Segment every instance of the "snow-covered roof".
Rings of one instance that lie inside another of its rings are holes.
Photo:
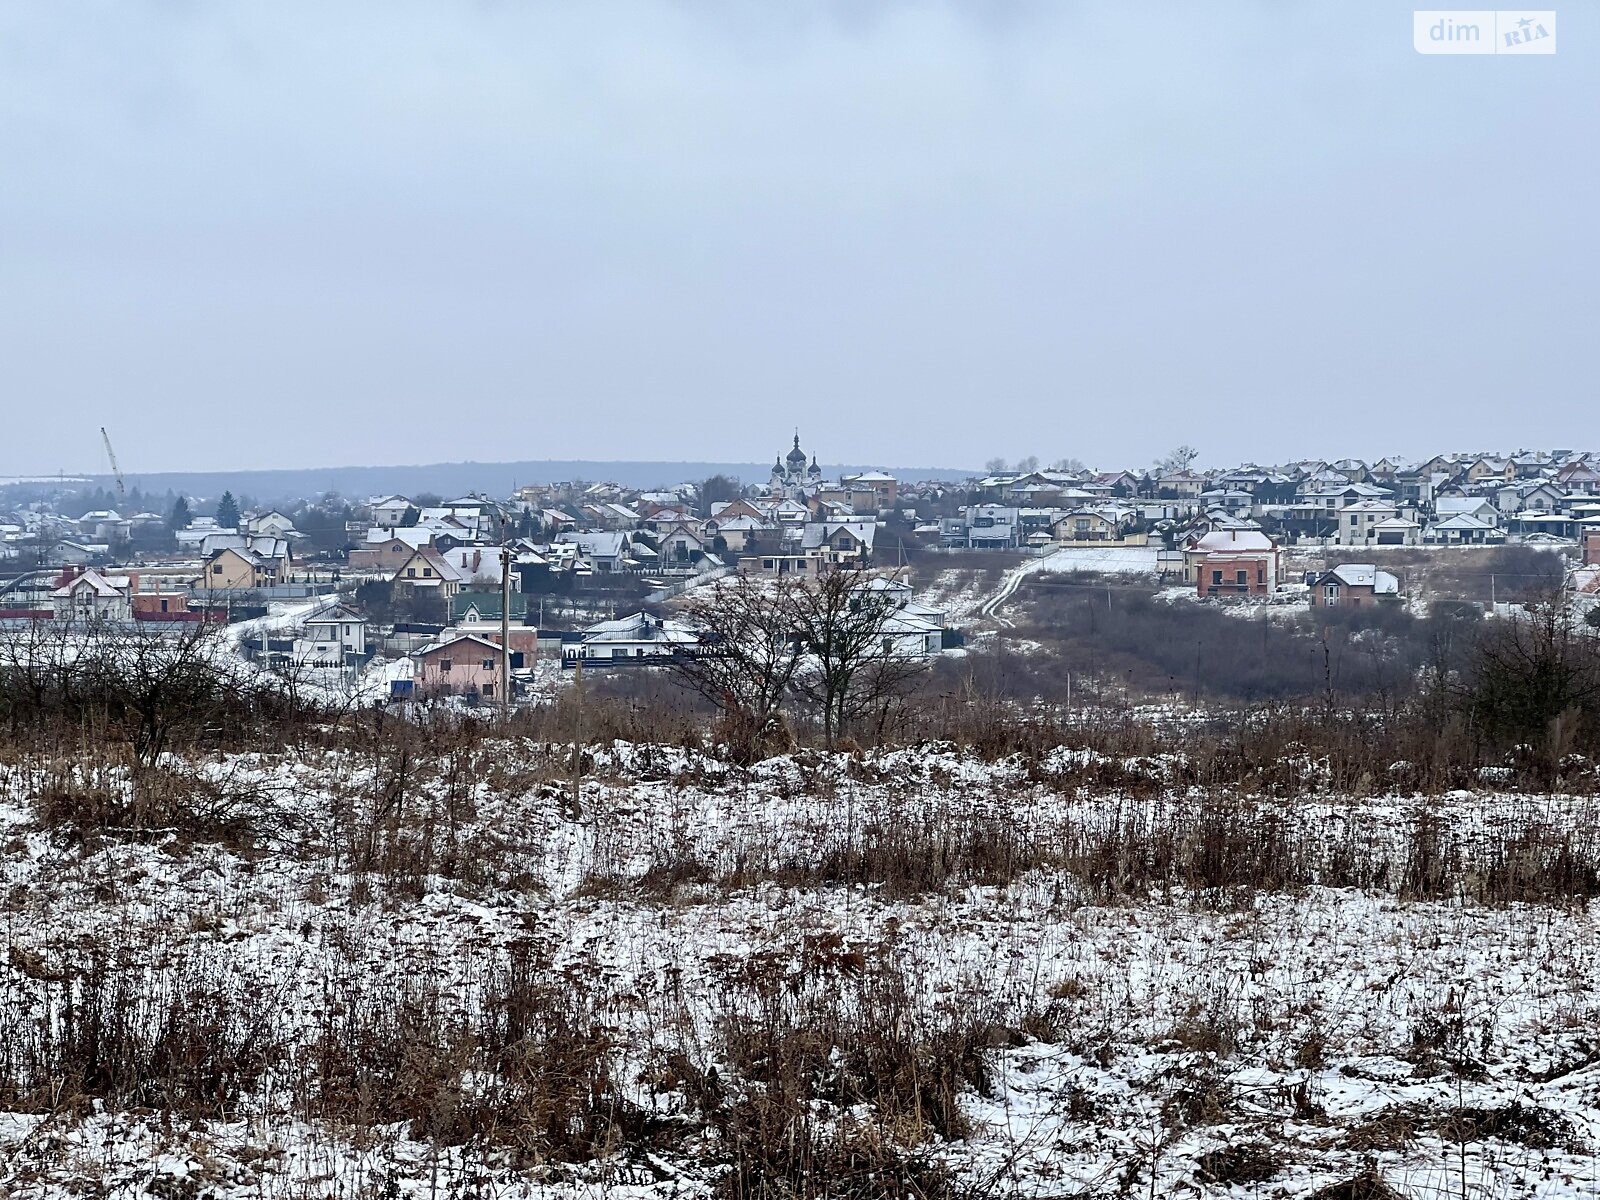
[[[1372,587],[1376,595],[1397,595],[1399,591],[1399,582],[1396,576],[1388,572],[1380,570],[1373,564],[1342,564],[1329,571],[1322,577],[1324,581],[1333,578],[1349,587]]]
[[[499,644],[474,634],[463,635],[434,643],[414,653],[416,658],[426,657],[467,642],[489,650],[498,655],[503,651]]]
[[[1393,512],[1395,507],[1392,503],[1378,500],[1362,500],[1351,503],[1341,510],[1341,514],[1376,512]]]
[[[1228,529],[1208,533],[1196,540],[1190,550],[1207,553],[1262,552],[1270,551],[1276,547],[1273,540],[1267,535],[1256,530],[1240,529]]]
[[[126,576],[109,576],[93,569],[88,569],[67,584],[53,591],[53,596],[65,599],[86,588],[92,590],[98,598],[114,598],[130,590],[130,579]]]
[[[558,536],[560,542],[577,546],[582,553],[589,557],[613,558],[620,557],[628,545],[628,535],[622,532],[610,531],[589,532],[565,531]]]
[[[1478,518],[1465,513],[1434,521],[1429,528],[1433,530],[1489,531],[1494,529],[1494,526]]]
[[[660,642],[678,645],[695,645],[699,640],[697,633],[688,624],[668,618],[656,617],[644,612],[639,612],[626,617],[596,623],[585,630],[582,639],[585,644],[629,642]]]

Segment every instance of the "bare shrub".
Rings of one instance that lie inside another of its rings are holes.
[[[957,1189],[945,1169],[920,1150],[930,1138],[955,1139],[968,1133],[957,1097],[964,1088],[988,1089],[984,1049],[994,1041],[994,1028],[970,1002],[933,1010],[896,967],[889,947],[859,958],[835,936],[810,940],[796,964],[772,956],[737,964],[723,984],[719,1022],[721,1050],[733,1076],[728,1095],[711,1117],[730,1168],[722,1189],[725,1196],[952,1196]]]
[[[83,961],[66,964],[54,971],[16,971],[7,976],[0,1013],[0,1103],[24,1111],[44,1111],[94,1098],[114,1107],[156,1107],[186,1116],[213,1118],[230,1117],[284,1059],[286,1047],[275,1030],[272,1005],[263,1005],[251,984],[239,978],[221,960],[191,955],[170,973],[119,960],[100,948]]]
[[[488,979],[481,1006],[455,1009],[433,982],[409,973],[378,981],[351,974],[333,982],[324,1001],[320,1026],[304,1060],[300,1085],[307,1114],[364,1126],[405,1122],[415,1137],[451,1145],[476,1140],[514,1152],[525,1161],[588,1161],[603,1155],[623,1140],[642,1141],[646,1124],[643,1113],[622,1097],[615,1044],[596,1008],[597,997],[579,973],[555,971],[546,955],[525,945],[514,948]]]

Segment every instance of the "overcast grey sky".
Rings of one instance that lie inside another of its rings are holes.
[[[761,460],[785,444],[794,423],[825,461],[973,466],[996,454],[1140,466],[1179,441],[1199,446],[1203,463],[1599,442],[1596,194],[1600,99],[1594,7],[1562,9],[1555,57],[1423,57],[1412,50],[1411,7],[1392,3],[1037,3],[527,2],[7,0],[0,16],[0,473],[104,468],[97,427],[110,426],[125,471],[540,458]]]

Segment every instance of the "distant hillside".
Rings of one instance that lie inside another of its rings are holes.
[[[218,497],[225,489],[266,504],[335,490],[353,500],[379,494],[434,493],[446,498],[476,491],[499,497],[510,494],[515,486],[572,480],[611,481],[633,488],[663,487],[725,473],[752,484],[766,481],[772,466],[766,463],[551,461],[502,463],[464,462],[398,466],[353,466],[276,470],[128,474],[126,484],[154,494],[171,491],[204,498]],[[881,464],[823,464],[828,476],[873,469],[887,470],[902,479],[961,480],[980,472],[946,468],[885,467]],[[110,475],[93,475],[90,486],[114,486]]]

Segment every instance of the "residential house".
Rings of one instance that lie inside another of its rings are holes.
[[[373,524],[382,529],[388,530],[397,528],[417,519],[420,514],[420,509],[403,496],[389,496],[369,504]]]
[[[1371,529],[1371,540],[1366,544],[1380,546],[1415,546],[1421,542],[1421,527],[1417,521],[1403,516],[1397,516],[1378,521]]]
[[[842,477],[841,482],[847,503],[855,514],[870,515],[894,507],[898,496],[898,482],[894,476],[878,471],[870,471]]]
[[[1140,476],[1126,470],[1099,474],[1094,482],[1109,494],[1124,498],[1131,498],[1140,494],[1143,481]]]
[[[482,637],[469,634],[434,643],[414,654],[414,693],[422,697],[459,696],[492,700],[497,698],[504,666],[505,653],[499,645]]]
[[[1543,452],[1519,453],[1512,456],[1510,461],[1519,480],[1539,479],[1553,472],[1554,467],[1549,455]]]
[[[711,551],[707,540],[696,528],[685,522],[670,527],[659,536],[656,551],[661,569],[689,567],[703,559]]]
[[[1441,519],[1459,516],[1468,516],[1492,527],[1500,524],[1502,514],[1489,499],[1479,496],[1438,496],[1434,504],[1434,516]]]
[[[961,517],[944,519],[941,523],[941,540],[945,546],[959,546],[976,549],[1013,549],[1020,544],[1020,510],[1013,507],[985,504],[967,506]]]
[[[1404,460],[1394,457],[1384,456],[1370,466],[1368,475],[1374,482],[1386,485],[1394,484],[1398,475],[1409,468],[1410,464]]]
[[[174,538],[179,548],[186,550],[200,550],[208,537],[222,532],[237,533],[237,530],[223,530],[213,516],[194,517],[187,526],[174,532]]]
[[[299,535],[291,518],[274,509],[262,512],[249,514],[242,519],[243,529],[250,534],[283,538],[287,539]]]
[[[414,550],[390,578],[393,584],[415,590],[437,590],[447,599],[456,596],[473,578],[461,570],[433,546],[424,546]]]
[[[1576,493],[1584,495],[1600,495],[1600,472],[1584,458],[1565,463],[1556,473],[1555,480],[1567,493]]]
[[[502,645],[502,592],[464,592],[452,599],[450,611],[451,625],[457,636],[473,635],[497,645]],[[513,671],[521,669],[537,655],[539,632],[535,619],[538,612],[529,604],[529,596],[513,591],[510,595],[509,619],[506,624],[507,643],[512,653]]]
[[[872,521],[809,522],[803,530],[800,546],[801,552],[814,551],[823,552],[829,561],[836,565],[864,565],[871,560],[876,532],[876,523]]]
[[[803,552],[781,550],[740,556],[737,567],[741,574],[817,578],[827,573],[831,565],[828,555],[824,551],[818,550]]]
[[[502,582],[503,562],[503,553],[500,547],[472,544],[441,548],[434,546],[445,560],[455,567],[465,586],[474,584],[482,587],[499,588]]]
[[[1583,561],[1586,566],[1600,566],[1600,528],[1593,528],[1584,530],[1582,542]]]
[[[1370,474],[1366,464],[1361,460],[1350,458],[1346,458],[1330,463],[1327,469],[1338,473],[1351,483],[1361,483],[1368,479]]]
[[[87,540],[98,542],[125,542],[131,539],[132,523],[114,510],[95,510],[85,513],[77,522],[79,532]]]
[[[272,537],[252,538],[233,534],[244,539],[244,545],[228,544],[208,554],[202,574],[195,582],[195,588],[207,590],[241,590],[266,588],[289,582],[291,569],[291,557],[288,541]]]
[[[1208,480],[1204,476],[1186,471],[1163,473],[1157,480],[1158,496],[1163,498],[1196,499],[1208,488]]]
[[[1503,525],[1508,536],[1514,535],[1527,540],[1542,541],[1553,539],[1577,541],[1581,535],[1582,523],[1572,514],[1549,513],[1536,510],[1523,510],[1510,514]]]
[[[899,579],[880,575],[866,581],[856,590],[865,592],[888,593],[890,605],[878,630],[882,652],[885,656],[897,658],[922,658],[941,651],[944,645],[944,631],[947,615],[944,611],[917,601],[909,584]]]
[[[625,556],[630,546],[631,538],[628,532],[612,530],[608,531],[565,531],[558,536],[558,542],[576,546],[580,555],[591,563],[595,570],[605,573],[625,570]]]
[[[739,499],[732,501],[721,501],[712,503],[710,511],[712,518],[720,521],[742,516],[765,522],[769,519],[769,510],[748,500]]]
[[[366,618],[344,605],[338,605],[331,609],[307,619],[294,643],[293,656],[296,664],[313,667],[357,667],[367,659]]]
[[[1493,503],[1500,513],[1507,515],[1523,511],[1537,511],[1551,513],[1561,512],[1567,500],[1566,494],[1559,486],[1548,480],[1520,480],[1516,483],[1497,489],[1493,495]]]
[[[692,652],[699,646],[699,636],[693,628],[680,621],[639,612],[623,618],[600,622],[585,629],[580,638],[563,645],[563,667],[575,667],[581,662],[587,666],[657,665]]]
[[[1255,502],[1251,493],[1235,488],[1213,488],[1201,494],[1200,500],[1207,511],[1221,511],[1237,518],[1246,518],[1251,515]]]
[[[1228,530],[1213,532],[1189,539],[1183,548],[1185,582],[1194,584],[1199,596],[1246,595],[1272,594],[1279,585],[1281,574],[1279,546],[1272,538],[1258,531],[1244,530]]]
[[[85,542],[70,540],[62,540],[54,543],[50,548],[45,557],[47,565],[56,566],[83,566],[93,563],[103,563],[108,559],[110,548],[108,544]]]
[[[131,598],[137,579],[121,574],[108,574],[94,568],[89,568],[79,573],[69,574],[52,593],[52,608],[56,619],[84,621],[131,621],[133,617]]]
[[[1423,534],[1423,542],[1429,544],[1497,544],[1505,542],[1505,532],[1495,525],[1469,514],[1461,514],[1435,520],[1426,527]]]
[[[1131,514],[1114,507],[1076,509],[1068,513],[1056,515],[1049,528],[1049,540],[1065,544],[1097,543],[1101,544],[1140,545],[1147,544],[1147,534],[1141,530],[1135,532],[1135,522]]]
[[[433,531],[413,527],[389,529],[374,528],[368,531],[367,538],[360,547],[350,550],[348,557],[348,567],[353,572],[374,571],[392,575],[395,570],[404,565],[418,547],[432,545]]]
[[[1515,463],[1509,459],[1493,457],[1479,457],[1465,469],[1465,480],[1469,485],[1480,486],[1489,484],[1512,483],[1517,479],[1517,471]]]
[[[1308,573],[1307,580],[1311,607],[1344,607],[1351,608],[1372,607],[1381,601],[1399,599],[1399,582],[1396,576],[1369,564],[1344,564],[1327,571]]]
[[[1338,544],[1346,546],[1366,546],[1376,544],[1376,526],[1398,519],[1398,510],[1393,503],[1381,500],[1362,500],[1347,505],[1339,510],[1338,527],[1336,536]]]
[[[734,553],[742,553],[758,545],[776,543],[777,530],[758,517],[742,514],[728,515],[725,511],[703,522],[701,528],[702,533],[715,550],[720,540],[722,550]]]

